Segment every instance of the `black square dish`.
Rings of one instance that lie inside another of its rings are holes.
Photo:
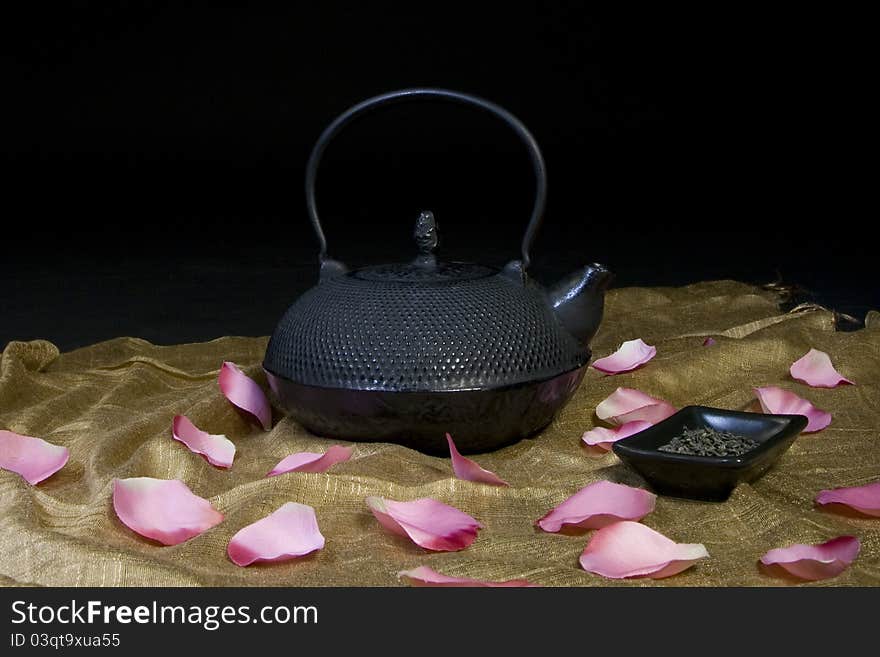
[[[665,420],[639,433],[613,443],[613,450],[617,456],[644,477],[657,494],[711,501],[725,501],[739,483],[753,481],[762,475],[790,446],[807,424],[807,418],[800,415],[773,415],[733,411],[700,406],[687,406]],[[695,429],[704,427],[734,433],[758,442],[758,446],[744,454],[729,457],[699,456],[659,451],[659,447],[666,445],[686,428]]]

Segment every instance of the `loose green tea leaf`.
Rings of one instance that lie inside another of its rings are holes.
[[[720,431],[707,427],[692,429],[684,427],[682,433],[674,438],[668,443],[658,448],[658,451],[699,456],[714,456],[718,457],[739,456],[757,447],[759,443],[749,438],[727,431]]]

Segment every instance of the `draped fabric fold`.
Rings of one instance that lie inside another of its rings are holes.
[[[639,370],[609,377],[591,368],[574,398],[542,434],[476,459],[511,484],[506,488],[455,479],[449,460],[387,443],[353,443],[352,457],[323,473],[294,472],[267,478],[265,473],[292,452],[320,452],[344,440],[315,437],[276,411],[270,432],[251,423],[220,394],[216,379],[223,361],[233,361],[265,388],[260,366],[267,338],[223,337],[206,343],[160,346],[134,338],[119,338],[63,354],[47,341],[10,342],[0,357],[0,428],[41,438],[71,450],[67,466],[35,487],[12,472],[0,471],[0,585],[119,586],[344,586],[403,585],[396,573],[425,565],[449,576],[494,581],[525,579],[544,586],[796,585],[760,567],[757,560],[770,549],[796,543],[817,544],[839,535],[859,536],[863,548],[857,560],[837,578],[803,585],[880,585],[880,521],[815,506],[814,498],[820,490],[866,484],[880,479],[880,323],[873,314],[866,330],[836,333],[832,313],[818,309],[792,314],[781,313],[772,294],[740,283],[719,280],[680,288],[627,288],[610,291],[604,325],[592,346],[597,356],[610,354],[622,341],[639,338],[657,347],[657,357]],[[646,485],[611,453],[597,458],[586,455],[580,437],[601,422],[593,415],[597,404],[620,386],[638,389],[679,407],[694,404],[758,411],[753,388],[773,385],[793,391],[834,415],[832,425],[818,433],[801,435],[773,469],[753,484],[741,485],[724,504],[658,497],[655,510],[641,522],[679,543],[704,543],[711,557],[666,580],[608,580],[580,569],[578,559],[591,534],[552,534],[535,529],[534,522],[579,489],[602,479],[634,486]],[[113,479],[133,477],[179,479],[225,516],[222,523],[186,542],[164,548],[128,530],[112,512]],[[230,562],[225,548],[233,534],[290,501],[313,506],[326,542],[324,549],[311,558],[242,569]],[[485,526],[472,546],[459,552],[430,553],[379,526],[363,499],[375,495],[400,501],[431,497],[469,513]],[[172,418],[179,413],[209,433],[226,435],[237,447],[231,470],[217,469],[171,437]],[[827,352],[843,374],[859,384],[832,389],[810,388],[790,378],[789,366],[812,347]],[[708,335],[717,341],[711,348],[701,346]]]

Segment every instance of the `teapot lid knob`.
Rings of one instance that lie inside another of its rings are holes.
[[[418,217],[413,234],[419,253],[415,260],[415,264],[420,267],[428,268],[432,268],[436,267],[436,258],[433,253],[437,246],[439,240],[436,221],[432,212],[428,211],[422,211]]]

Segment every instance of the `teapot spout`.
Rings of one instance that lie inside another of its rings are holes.
[[[593,263],[574,272],[555,284],[548,292],[549,300],[557,317],[564,327],[584,345],[588,345],[598,330],[603,314],[605,292],[613,279],[613,274],[602,265]]]

